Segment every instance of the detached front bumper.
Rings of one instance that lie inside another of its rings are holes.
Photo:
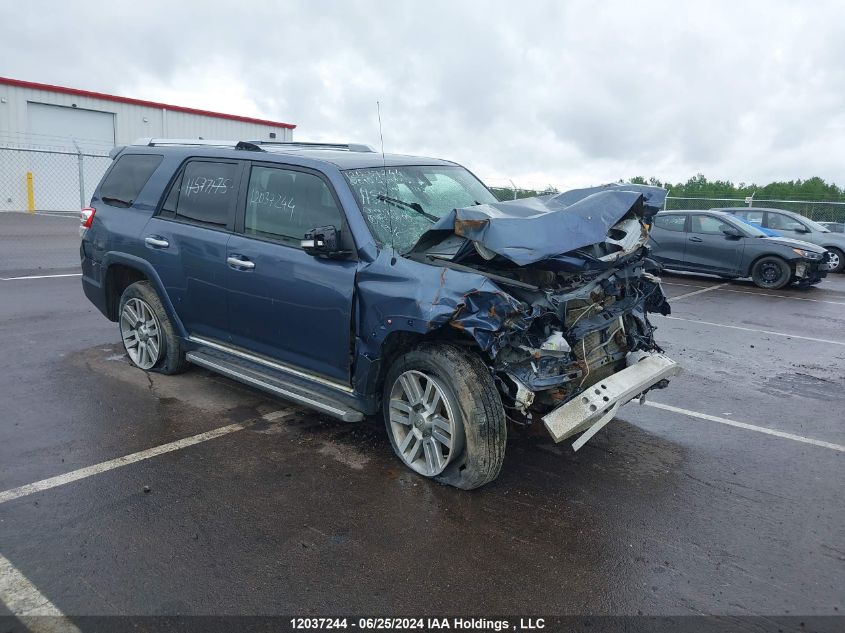
[[[813,284],[826,277],[829,271],[829,253],[826,252],[821,260],[801,260],[795,264],[795,277],[798,283]]]
[[[654,353],[640,357],[638,361],[636,355],[629,354],[629,366],[592,386],[571,400],[561,405],[542,418],[543,422],[556,443],[574,435],[586,431],[573,445],[573,449],[577,451],[599,430],[613,418],[620,407],[638,396],[658,383],[680,373],[682,368],[674,361],[662,354]]]

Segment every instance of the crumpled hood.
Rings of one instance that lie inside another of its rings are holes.
[[[668,191],[658,187],[630,184],[610,184],[599,187],[575,190],[552,195],[479,205],[453,210],[442,218],[422,235],[411,252],[424,252],[451,234],[468,239],[490,252],[508,259],[518,265],[523,266],[605,241],[611,228],[632,211],[648,223],[662,206]]]

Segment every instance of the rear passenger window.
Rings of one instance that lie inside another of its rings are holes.
[[[237,194],[237,184],[240,168],[237,163],[226,163],[203,161],[193,161],[188,163],[171,188],[159,214],[162,217],[173,218],[188,222],[219,227],[226,226],[235,203]]]
[[[248,190],[244,226],[244,233],[289,242],[298,246],[300,241],[308,231],[314,228],[332,225],[339,229],[341,225],[341,214],[327,184],[318,176],[308,173],[283,169],[254,166],[251,171]]]
[[[685,216],[679,215],[657,215],[654,221],[655,226],[665,230],[671,231],[684,232]]]
[[[124,208],[131,206],[155,170],[163,160],[163,156],[147,154],[139,155],[125,154],[120,156],[100,186],[100,197],[105,204],[112,206]]]

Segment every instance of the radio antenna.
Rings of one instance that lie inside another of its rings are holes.
[[[380,114],[380,103],[377,99],[377,111],[379,127],[379,131],[383,164],[383,178],[384,198],[389,197],[389,193],[387,180],[386,163],[383,138],[381,117]],[[388,216],[391,245],[393,252],[391,261],[391,265],[395,265],[396,261],[395,236],[393,226],[391,206],[386,200],[385,205]]]

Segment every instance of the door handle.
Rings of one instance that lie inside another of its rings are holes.
[[[153,248],[169,248],[169,243],[167,240],[156,235],[152,235],[145,238],[145,244]]]
[[[691,242],[702,242],[703,240],[701,238],[697,237],[690,237],[689,240]]]
[[[241,269],[246,270],[251,270],[255,268],[255,263],[247,259],[237,255],[232,255],[227,258],[227,263],[232,267]]]

